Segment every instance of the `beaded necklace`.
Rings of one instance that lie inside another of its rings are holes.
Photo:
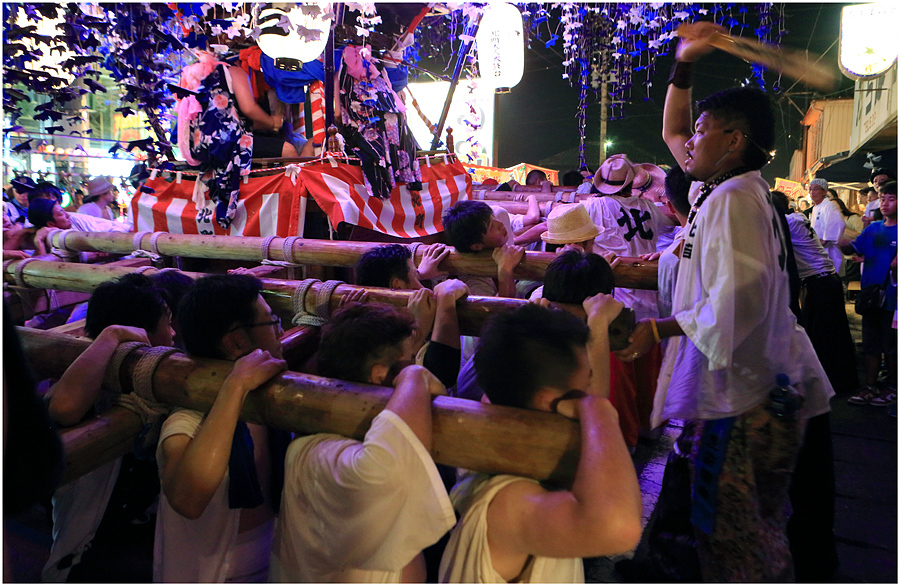
[[[725,181],[736,176],[752,170],[745,167],[738,167],[708,182],[705,182],[700,188],[700,194],[690,210],[688,218],[688,224],[692,224],[701,206],[716,187]]]

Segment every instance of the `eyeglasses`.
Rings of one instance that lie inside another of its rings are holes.
[[[228,332],[231,332],[239,329],[248,328],[271,326],[275,326],[275,331],[281,331],[281,319],[277,316],[273,316],[272,321],[254,323],[250,324],[238,325],[230,329]]]

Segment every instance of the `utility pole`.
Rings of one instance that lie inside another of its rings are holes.
[[[600,122],[600,155],[598,167],[603,164],[607,157],[606,147],[607,137],[608,103],[607,83],[604,75],[604,79],[601,83]]]

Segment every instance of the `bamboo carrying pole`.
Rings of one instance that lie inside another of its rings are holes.
[[[116,279],[136,269],[60,262],[31,262],[23,270],[23,281],[29,287],[91,292],[104,282]],[[477,335],[487,318],[492,314],[513,309],[524,304],[525,300],[504,298],[472,296],[458,304],[458,318],[462,335]],[[367,290],[369,301],[386,303],[399,307],[406,307],[413,291],[360,287],[349,285],[339,285],[332,294],[330,306],[333,312],[339,307],[344,295],[362,288]],[[281,315],[294,315],[292,296],[300,281],[262,279],[264,289],[263,295],[270,307]],[[305,311],[315,314],[316,296],[322,284],[314,283],[310,288],[305,299]],[[15,263],[6,266],[4,282],[15,283]],[[204,276],[202,273],[184,272],[194,279]],[[583,310],[579,315],[584,316]]]
[[[232,236],[185,235],[163,233],[155,242],[160,255],[233,260],[261,260],[261,246],[264,238]],[[293,243],[290,258],[285,258],[282,250],[283,238],[276,238],[269,244],[269,255],[271,259],[303,264],[348,267],[354,266],[365,252],[384,243],[298,239]],[[61,231],[52,235],[53,246],[74,251],[89,251],[128,254],[134,251],[134,234],[122,233],[70,232],[66,234],[64,248]],[[622,257],[620,263],[614,270],[616,286],[630,288],[657,289],[657,263]],[[497,273],[497,265],[488,251],[466,254],[451,251],[439,267],[453,274],[494,277]],[[516,279],[542,280],[547,266],[556,256],[552,253],[528,251],[514,271]],[[413,259],[417,265],[421,263],[424,252],[420,246]],[[142,238],[140,245],[149,247],[151,237],[149,233]]]
[[[579,424],[556,414],[489,405],[463,399],[436,397],[433,402],[433,458],[437,463],[490,473],[507,473],[542,480],[564,481],[573,478],[580,450]],[[362,440],[372,420],[385,406],[392,392],[389,388],[346,382],[293,372],[284,372],[248,395],[242,413],[243,419],[302,434],[333,433]],[[163,359],[152,378],[155,398],[163,403],[207,412],[234,363],[219,360],[195,359],[176,353]],[[121,454],[107,446],[126,446],[135,437],[134,427],[125,422],[128,418],[119,408],[106,412],[99,420],[62,432],[67,464],[73,467],[67,478],[76,472],[86,473]],[[27,357],[45,376],[60,376],[65,369],[89,344],[89,340],[27,328],[17,328]],[[138,348],[122,364],[120,375],[123,389],[129,393],[133,388],[131,380],[136,362],[146,350]]]
[[[91,292],[102,283],[119,278],[136,270],[135,268],[45,261],[28,262],[21,273],[25,285],[38,288]],[[471,296],[457,303],[457,314],[461,335],[478,335],[488,318],[499,313],[512,310],[525,304],[526,300],[496,297]],[[331,312],[338,309],[344,296],[364,288],[368,293],[368,301],[385,303],[399,307],[406,307],[413,291],[339,285],[331,296],[330,303]],[[294,314],[293,293],[301,282],[275,279],[261,279],[264,288],[263,295],[270,307],[282,316]],[[609,332],[611,349],[625,348],[633,326],[623,311],[622,317],[611,324]],[[317,293],[323,284],[313,282],[304,300],[304,308],[306,312],[315,314]],[[17,261],[4,264],[4,282],[15,283]],[[557,307],[564,309],[583,319],[587,317],[581,307],[558,303]],[[196,279],[205,275],[201,273],[184,272],[189,276]]]

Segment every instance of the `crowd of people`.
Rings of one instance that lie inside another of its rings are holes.
[[[691,114],[693,64],[713,49],[707,39],[718,27],[705,22],[683,31],[666,97],[661,135],[676,161],[669,171],[613,155],[593,174],[587,168],[564,175],[582,197],[579,202],[540,207],[533,195],[521,216],[483,201],[460,201],[442,215],[446,243],[427,246],[417,267],[409,248],[396,244],[373,248],[354,269],[357,286],[412,290],[406,309],[369,301],[364,290],[348,296],[322,330],[318,351],[302,368],[311,374],[392,388],[390,399],[360,440],[325,433],[299,436],[240,419],[248,395],[284,371],[281,318],[268,306],[260,280],[244,272],[192,279],[173,269],[130,275],[99,286],[87,304],[84,329],[91,346],[43,393],[50,419],[68,427],[110,408],[118,399],[104,384],[104,374],[122,342],[179,348],[192,357],[233,363],[208,412],[172,406],[140,449],[55,490],[52,497],[53,543],[42,577],[47,581],[102,581],[112,546],[152,518],[152,580],[166,582],[584,582],[583,559],[631,552],[641,538],[641,494],[630,452],[672,418],[686,422],[674,458],[690,469],[679,488],[678,514],[686,520],[682,542],[696,579],[719,582],[828,581],[837,567],[829,401],[838,393],[855,405],[887,406],[896,402],[896,182],[890,170],[876,169],[859,223],[829,195],[827,180],[811,180],[809,209],[772,190],[761,174],[774,144],[774,116],[768,95],[750,87],[727,89],[697,102],[697,119]],[[580,421],[580,449],[574,479],[565,485],[436,465],[431,399],[446,395],[493,405],[555,414]],[[99,231],[122,226],[106,217],[113,187],[102,178],[87,184],[88,202],[71,215],[60,207],[58,187],[16,179],[4,212],[4,242],[47,253],[46,234],[54,228]],[[456,304],[470,295],[528,298],[531,302],[491,318],[479,337],[461,336]],[[841,278],[853,261],[862,265],[858,310],[863,316],[864,385],[859,385]],[[619,256],[658,261],[658,291],[615,286]],[[498,268],[495,277],[451,276],[440,266],[452,248],[461,255],[490,253]],[[556,252],[542,283],[514,278],[527,248]],[[609,326],[627,307],[636,319],[626,347],[610,351]],[[580,319],[555,304],[580,305],[587,319]],[[674,580],[661,563],[656,577]],[[528,183],[547,181],[539,170]],[[16,235],[32,229],[31,242]]]

